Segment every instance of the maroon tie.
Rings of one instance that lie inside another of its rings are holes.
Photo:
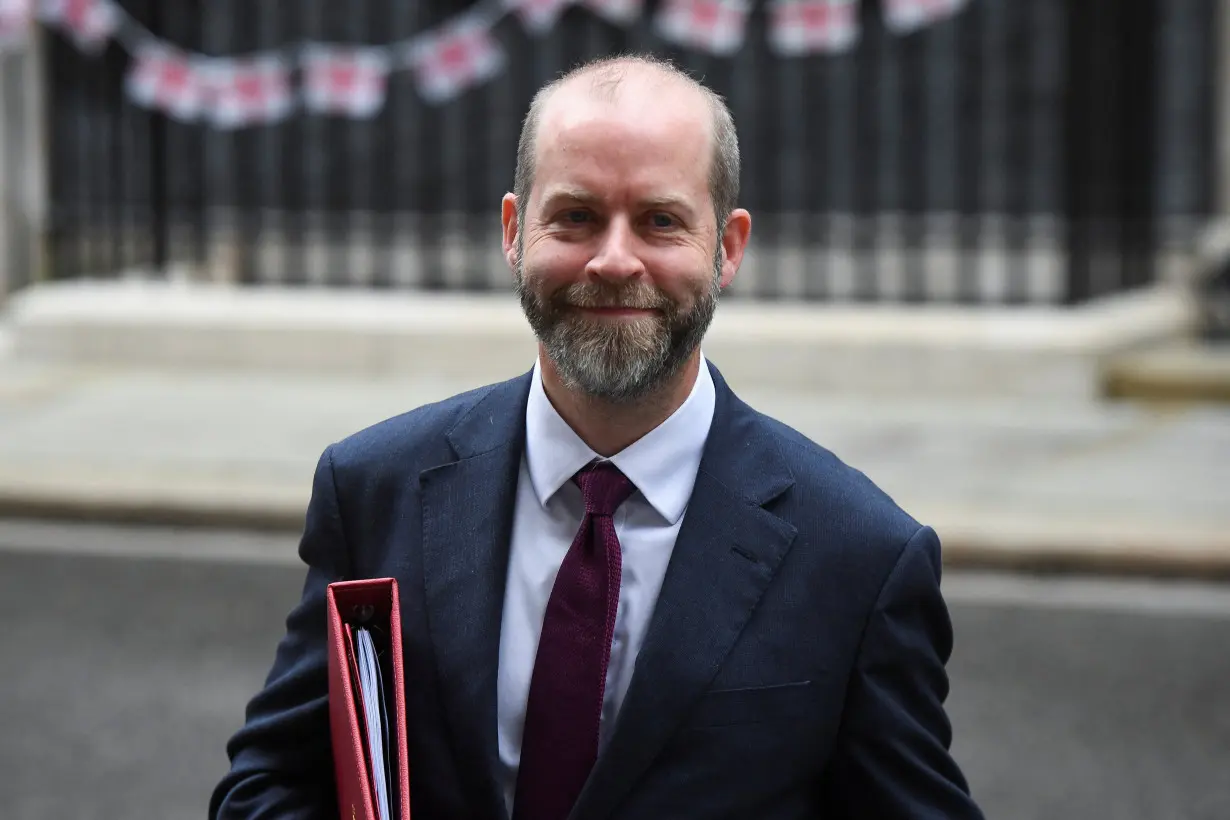
[[[597,758],[600,720],[621,579],[621,551],[611,515],[635,490],[630,481],[610,462],[597,462],[580,471],[573,479],[582,489],[586,510],[577,534],[559,569],[547,606],[528,696],[515,801],[514,820],[563,820],[571,810]]]

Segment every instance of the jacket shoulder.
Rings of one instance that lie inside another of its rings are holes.
[[[758,420],[770,433],[793,476],[794,515],[801,523],[835,529],[865,545],[879,545],[896,553],[923,525],[906,511],[882,488],[862,471],[846,463],[834,453],[793,428],[773,418],[757,413]]]
[[[441,462],[449,457],[450,451],[446,435],[453,426],[500,385],[490,384],[421,406],[379,422],[353,433],[334,443],[329,448],[335,470],[366,471],[384,466],[408,469]]]

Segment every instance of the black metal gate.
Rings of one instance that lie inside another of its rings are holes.
[[[580,7],[569,9],[549,35],[534,39],[510,16],[494,32],[510,56],[503,74],[446,106],[423,102],[407,74],[393,74],[385,108],[369,122],[296,113],[280,123],[230,132],[176,122],[133,105],[122,92],[129,56],[114,46],[92,57],[54,33],[49,46],[53,190],[51,262],[57,277],[190,275],[278,285],[485,290],[510,286],[498,249],[498,200],[511,185],[519,122],[536,87],[570,65],[594,54],[647,50],[670,56],[728,98],[739,126],[744,155],[743,203],[757,217],[753,250],[733,294],[768,299],[991,303],[1073,303],[1151,283],[1168,242],[1184,242],[1213,209],[1216,0],[973,0],[959,14],[906,37],[885,30],[877,2],[863,3],[861,40],[845,54],[779,58],[765,45],[766,9],[757,0],[744,47],[729,59],[682,51],[659,41],[650,24],[654,1],[638,25],[620,29]],[[126,0],[123,7],[153,32],[180,47],[219,57],[316,41],[372,44],[407,38],[457,12],[466,3],[380,0]]]

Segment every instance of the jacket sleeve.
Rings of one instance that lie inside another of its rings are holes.
[[[868,620],[849,687],[836,749],[823,780],[824,802],[835,818],[875,818],[879,820],[983,818],[973,801],[964,777],[949,752],[953,732],[943,705],[950,688],[945,667],[953,647],[951,620],[940,590],[940,545],[934,530],[923,526],[910,538],[884,584]]]
[[[316,468],[299,554],[308,569],[301,599],[287,618],[285,632],[263,687],[247,705],[244,725],[226,745],[232,767],[212,793],[208,815],[211,820],[233,820],[277,817],[292,820],[336,817],[337,809],[329,725],[326,632],[326,585],[346,576],[347,549],[340,519],[330,448],[323,453]]]

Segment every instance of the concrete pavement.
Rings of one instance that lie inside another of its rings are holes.
[[[871,476],[914,515],[939,529],[950,566],[985,566],[1230,576],[1230,406],[1214,404],[1149,406],[1082,401],[1009,398],[917,399],[743,385],[731,384],[747,401],[797,428]],[[314,463],[324,446],[368,424],[476,385],[472,377],[453,374],[394,376],[41,363],[0,355],[0,514],[261,527],[295,532],[301,527]]]

